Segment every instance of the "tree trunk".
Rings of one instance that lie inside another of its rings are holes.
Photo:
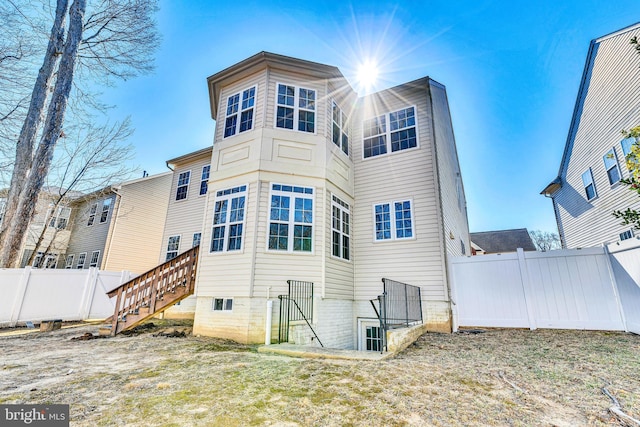
[[[7,267],[16,266],[19,260],[20,250],[31,219],[34,213],[39,194],[44,184],[53,156],[55,145],[60,136],[68,99],[72,85],[74,70],[76,65],[78,48],[82,39],[83,19],[86,7],[86,0],[74,0],[69,10],[69,26],[62,54],[58,68],[56,81],[45,121],[42,135],[33,160],[33,166],[28,172],[26,181],[19,196],[17,208],[13,219],[9,228],[5,229],[4,238],[5,243],[0,254],[0,265]]]
[[[31,165],[36,137],[43,118],[48,89],[62,50],[64,41],[64,26],[68,5],[68,0],[58,0],[54,21],[43,63],[39,71],[32,93],[29,108],[16,145],[16,156],[5,208],[4,219],[0,228],[0,267],[9,266],[6,254],[20,250],[22,242],[16,247],[14,242],[7,238],[7,231],[16,225],[14,219],[18,208],[20,195],[24,187]]]

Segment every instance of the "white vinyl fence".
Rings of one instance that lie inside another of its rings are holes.
[[[455,331],[460,326],[549,328],[607,330],[622,330],[640,333],[640,274],[640,242],[633,240],[601,247],[543,252],[525,252],[520,249],[515,253],[466,257],[452,257],[450,264],[450,273]]]
[[[109,299],[106,293],[133,277],[129,271],[117,272],[100,271],[95,268],[82,270],[60,269],[36,269],[26,267],[19,269],[0,269],[0,326],[14,326],[28,321],[39,322],[45,320],[82,320],[107,318],[113,314],[115,301]]]

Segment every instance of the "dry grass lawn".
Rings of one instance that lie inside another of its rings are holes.
[[[381,362],[306,360],[257,353],[254,348],[216,339],[192,337],[180,338],[154,337],[152,329],[138,335],[83,341],[70,340],[87,332],[97,333],[97,327],[85,326],[80,328],[0,338],[0,403],[70,403],[72,426],[356,426],[547,425],[552,426],[621,425],[608,411],[612,401],[600,391],[605,386],[621,403],[623,412],[640,419],[640,336],[622,333],[542,330],[492,330],[479,334],[426,334],[399,356]]]

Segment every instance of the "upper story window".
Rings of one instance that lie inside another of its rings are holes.
[[[630,239],[633,237],[633,232],[630,228],[630,230],[627,230],[622,233],[619,234],[620,241]]]
[[[168,261],[174,258],[178,255],[179,251],[180,239],[181,235],[176,235],[174,236],[170,236],[168,239],[166,255],[166,261]]]
[[[76,268],[79,269],[83,269],[84,267],[85,262],[87,253],[85,252],[79,254],[78,261]]]
[[[594,199],[597,195],[591,171],[591,168],[590,168],[582,174],[582,178],[583,184],[585,191],[586,196],[588,201]]]
[[[59,206],[56,211],[51,213],[51,217],[49,221],[49,227],[54,227],[59,230],[65,229],[67,227],[70,216],[71,209],[67,207]]]
[[[201,241],[201,233],[199,232],[193,234],[192,247],[195,247],[200,245]]]
[[[414,106],[403,109],[366,120],[363,123],[363,157],[367,158],[407,149],[417,147],[416,119]]]
[[[332,137],[333,143],[340,147],[345,154],[349,155],[349,137],[347,116],[344,114],[335,101],[332,103]]]
[[[100,223],[105,223],[107,220],[111,206],[113,202],[113,198],[108,198],[103,201],[101,216],[100,219]]]
[[[229,137],[234,135],[252,129],[253,123],[256,87],[252,87],[241,92],[228,97],[225,118],[224,138]]]
[[[413,238],[412,204],[409,199],[404,201],[398,201],[374,205],[375,240],[379,241],[383,240],[402,239]]]
[[[276,127],[295,130],[312,133],[315,133],[315,112],[316,92],[315,90],[282,84],[278,84],[277,96],[276,123]]]
[[[180,173],[178,179],[176,194],[176,200],[183,200],[187,198],[189,181],[190,181],[190,171],[185,171],[187,172]]]
[[[199,194],[204,196],[207,192],[208,188],[208,182],[210,174],[210,165],[207,165],[202,168],[202,170],[200,187],[200,191]]]
[[[606,170],[610,185],[612,185],[620,181],[621,178],[615,151],[613,148],[607,152],[603,157],[604,165]]]
[[[92,226],[95,220],[95,217],[97,212],[97,208],[98,204],[97,203],[93,203],[95,204],[92,204],[89,210],[89,215],[88,219],[87,226]]]
[[[246,204],[247,186],[243,185],[229,189],[217,191],[214,212],[212,236],[210,252],[220,252],[240,250],[242,246],[243,228],[246,209]]]
[[[66,269],[71,269],[73,266],[74,258],[74,254],[69,254],[71,255],[67,255],[66,259],[65,268]]]
[[[312,252],[313,220],[313,188],[288,185],[272,184],[269,223],[268,249],[280,251],[307,252]]]
[[[332,255],[346,260],[350,260],[350,209],[348,204],[335,196],[332,196]]]
[[[626,138],[621,141],[621,146],[623,153],[625,157],[631,152],[631,148],[632,146],[636,141],[634,137],[628,137],[630,138]]]

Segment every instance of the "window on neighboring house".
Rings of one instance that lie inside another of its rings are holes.
[[[384,240],[407,239],[413,237],[412,204],[410,200],[378,204],[374,206],[375,240]]]
[[[217,191],[214,209],[212,236],[210,252],[220,252],[240,250],[242,246],[242,242],[243,230],[246,206],[246,196],[247,186],[243,185],[229,189]]]
[[[252,129],[254,110],[256,88],[252,87],[241,92],[228,97],[225,118],[224,138]]]
[[[316,91],[311,89],[302,88],[289,85],[278,84],[277,96],[276,127],[288,129],[294,129],[305,132],[315,133],[315,111]]]
[[[44,257],[44,253],[42,252],[38,252],[34,258],[32,262],[32,267],[37,268],[41,268],[43,265]]]
[[[174,258],[178,255],[180,240],[180,235],[175,235],[177,236],[170,236],[168,239],[167,249],[166,254],[166,261],[168,261]]]
[[[417,147],[416,119],[414,106],[403,109],[366,120],[363,123],[363,157],[367,158],[407,149]]]
[[[194,233],[193,236],[192,247],[195,247],[200,245],[201,241],[201,233]]]
[[[214,298],[213,301],[213,305],[212,307],[213,311],[232,311],[233,305],[233,299],[231,298]]]
[[[189,183],[190,179],[190,171],[185,171],[187,172],[180,173],[178,179],[177,187],[176,196],[175,200],[182,200],[187,198],[188,188]]]
[[[272,184],[268,244],[268,250],[307,252],[312,252],[313,218],[313,188],[276,184]]]
[[[100,251],[99,250],[97,251],[93,251],[91,257],[89,267],[97,267],[98,265],[100,255]]]
[[[67,255],[66,259],[65,268],[66,269],[71,269],[73,266],[74,258],[74,254],[69,254],[71,255]]]
[[[79,269],[83,269],[84,267],[85,262],[87,253],[80,253],[78,257],[78,260],[76,268]]]
[[[590,168],[582,174],[582,178],[583,184],[585,191],[586,196],[588,201],[594,199],[597,195],[593,180],[591,169]]]
[[[607,152],[603,157],[603,159],[610,185],[612,185],[620,181],[621,175],[620,177],[620,172],[615,152],[613,148]]]
[[[58,255],[56,254],[48,254],[45,256],[43,252],[38,252],[36,256],[33,261],[32,266],[36,268],[54,269],[57,267],[57,263]]]
[[[107,221],[110,209],[113,202],[113,198],[108,198],[103,201],[102,210],[99,223],[104,223]]]
[[[6,198],[0,198],[0,226],[2,223],[6,207]]]
[[[349,138],[348,123],[346,115],[344,114],[335,101],[334,101],[332,105],[332,119],[333,123],[332,128],[332,137],[333,143],[340,147],[345,154],[349,155]]]
[[[460,240],[461,247],[461,251],[462,255],[466,255],[466,248],[465,244],[463,240]]]
[[[49,223],[49,227],[54,227],[59,230],[66,229],[70,215],[71,209],[63,206],[59,206],[54,213],[53,211]]]
[[[96,203],[95,203],[90,207],[89,211],[89,215],[88,219],[87,226],[91,226],[94,224],[95,218],[97,212],[97,208],[98,204]]]
[[[208,182],[210,174],[210,165],[207,165],[202,168],[201,179],[200,190],[199,194],[204,196],[207,192],[208,188]]]
[[[627,230],[622,233],[619,234],[620,241],[630,239],[633,237],[633,231],[631,230]]]
[[[350,210],[349,205],[335,196],[332,196],[332,255],[346,260],[350,260]]]

